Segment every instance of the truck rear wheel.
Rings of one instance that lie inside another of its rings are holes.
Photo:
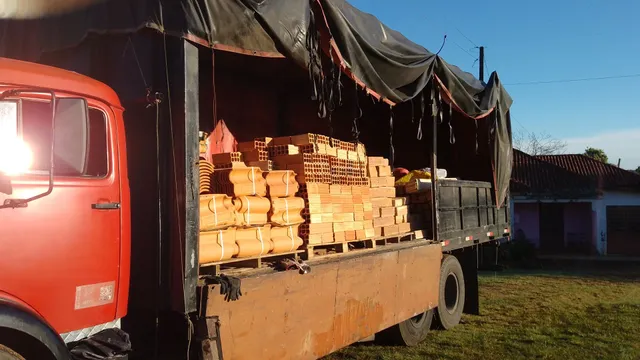
[[[413,317],[378,333],[375,338],[376,342],[387,345],[396,345],[415,346],[424,340],[427,336],[432,324],[433,316],[433,311],[432,309]]]
[[[445,255],[441,265],[441,270],[439,286],[439,299],[438,306],[435,313],[436,323],[438,327],[447,330],[452,328],[460,322],[465,302],[465,286],[464,277],[461,265],[455,256],[451,255]]]
[[[0,344],[0,360],[26,360],[26,359],[11,349],[5,346]]]

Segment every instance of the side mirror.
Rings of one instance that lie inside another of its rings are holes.
[[[86,172],[88,159],[87,155],[88,149],[88,107],[85,99],[73,98],[58,98],[56,101],[56,108],[54,120],[54,143],[55,165],[62,173],[71,173],[81,175]]]

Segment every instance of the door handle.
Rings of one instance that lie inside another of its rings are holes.
[[[115,202],[112,202],[108,203],[99,203],[93,204],[91,205],[92,209],[101,210],[116,210],[120,209],[120,203]]]

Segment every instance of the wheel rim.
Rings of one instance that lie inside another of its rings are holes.
[[[0,360],[26,360],[21,356],[9,348],[3,345],[0,345]]]
[[[449,273],[446,279],[445,283],[444,296],[445,308],[448,313],[453,314],[458,306],[459,296],[459,292],[458,290],[459,284],[457,276],[453,273]]]
[[[422,313],[415,316],[410,319],[410,323],[415,327],[419,328],[426,318],[426,313]]]

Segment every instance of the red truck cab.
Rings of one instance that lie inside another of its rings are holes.
[[[20,147],[0,146],[0,164],[14,166],[0,171],[0,222],[0,354],[15,352],[27,359],[58,359],[65,351],[64,342],[72,341],[107,327],[116,326],[127,311],[130,269],[130,209],[123,116],[123,109],[115,92],[104,84],[76,73],[37,64],[0,58],[0,139],[6,144],[24,144]]]

